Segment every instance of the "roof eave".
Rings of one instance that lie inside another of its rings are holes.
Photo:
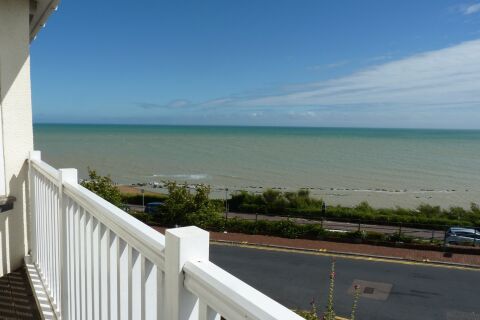
[[[30,0],[30,42],[33,40],[42,27],[46,22],[53,11],[55,11],[59,4],[61,0]]]

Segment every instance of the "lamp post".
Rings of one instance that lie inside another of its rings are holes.
[[[225,190],[225,221],[224,230],[225,234],[227,232],[226,229],[228,217],[228,187],[226,187]]]

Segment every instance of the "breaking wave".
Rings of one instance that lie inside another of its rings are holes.
[[[154,178],[163,178],[179,180],[201,180],[210,179],[210,176],[206,174],[174,174],[170,175],[164,174],[155,174],[151,176]]]

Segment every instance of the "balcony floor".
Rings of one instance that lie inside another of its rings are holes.
[[[24,267],[23,267],[0,278],[0,319],[40,319],[40,317],[30,284]]]

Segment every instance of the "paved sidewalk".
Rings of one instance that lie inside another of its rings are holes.
[[[458,264],[471,265],[471,266],[480,267],[480,255],[459,254],[453,253],[450,255],[446,255],[442,252],[426,250],[410,249],[362,244],[355,244],[326,241],[299,239],[290,239],[270,236],[258,235],[251,235],[235,233],[230,233],[210,232],[211,240],[218,241],[229,241],[239,243],[287,247],[294,249],[303,249],[350,254],[367,255],[393,258],[411,260],[421,262],[434,262]],[[152,228],[164,233],[165,228],[157,227]]]

